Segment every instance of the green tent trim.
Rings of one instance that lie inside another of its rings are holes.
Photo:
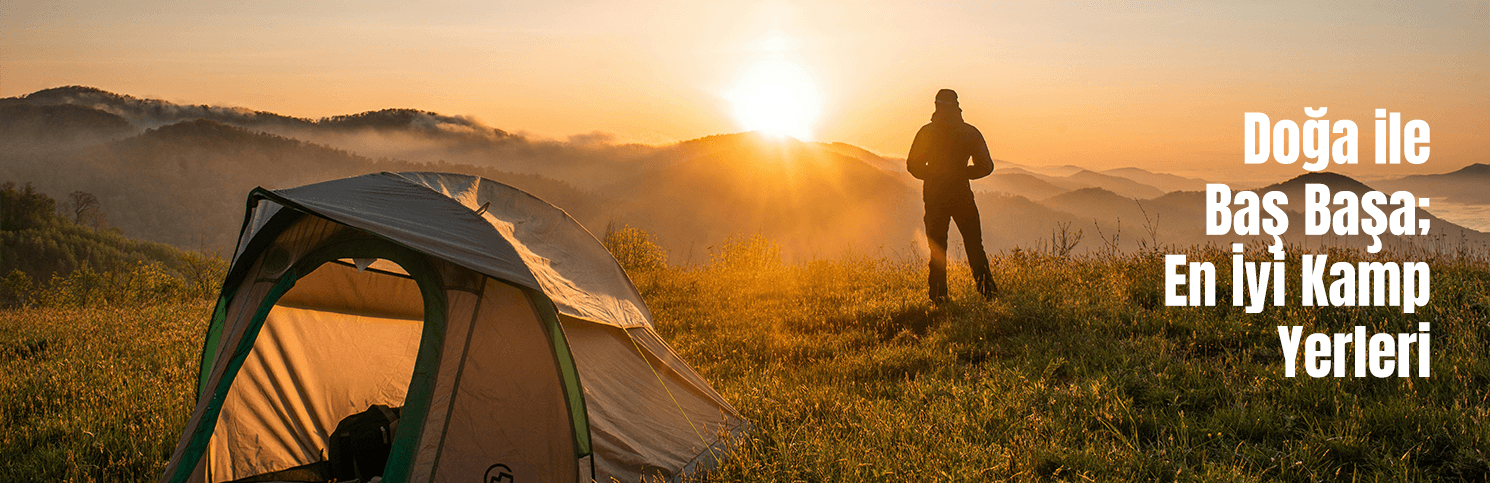
[[[314,250],[284,272],[259,305],[242,339],[232,353],[222,379],[212,391],[212,397],[183,455],[182,461],[200,462],[232,383],[251,350],[270,311],[301,277],[309,274],[322,265],[343,258],[381,258],[399,264],[419,286],[424,305],[424,320],[420,343],[401,421],[405,421],[393,442],[384,481],[396,483],[410,480],[411,463],[422,433],[441,355],[441,347],[447,322],[444,288],[426,255],[377,235],[328,243]],[[557,317],[553,302],[543,293],[527,288],[521,288],[542,318],[562,380],[569,412],[576,458],[592,456],[590,433],[582,388],[573,357]],[[207,331],[199,372],[198,397],[206,391],[212,363],[226,319],[226,311],[248,271],[250,263],[231,267]],[[295,203],[259,187],[249,197],[250,210],[262,199],[269,199],[289,208],[274,215],[237,259],[255,261],[277,234],[297,221],[309,211]],[[184,483],[199,464],[179,465],[171,481]]]

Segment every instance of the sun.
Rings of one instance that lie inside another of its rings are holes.
[[[802,140],[811,140],[813,128],[819,114],[821,103],[816,86],[812,79],[801,67],[785,58],[783,54],[786,42],[780,39],[771,39],[762,43],[767,55],[749,68],[727,96],[733,104],[736,118],[745,130],[789,136]]]

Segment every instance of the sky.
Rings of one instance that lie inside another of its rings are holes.
[[[1243,112],[1265,112],[1274,120],[1305,121],[1304,107],[1329,107],[1325,120],[1351,119],[1361,126],[1362,164],[1331,169],[1363,177],[1449,171],[1490,157],[1490,2],[1186,2],[1182,3],[904,2],[538,2],[80,1],[10,0],[0,4],[0,98],[73,84],[182,103],[237,106],[311,118],[402,106],[476,118],[493,127],[550,139],[600,132],[619,142],[665,143],[746,129],[736,101],[763,64],[790,66],[796,90],[811,89],[813,120],[799,137],[851,143],[888,156],[904,156],[917,128],[928,120],[937,88],[957,89],[967,121],[983,130],[994,157],[1030,165],[1075,165],[1101,169],[1129,166],[1186,174],[1224,172],[1261,178],[1304,173],[1298,164],[1243,165]],[[1432,155],[1424,165],[1372,166],[1372,112],[1380,107],[1430,123]]]

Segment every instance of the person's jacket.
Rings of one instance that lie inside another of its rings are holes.
[[[969,180],[985,177],[993,171],[994,165],[984,138],[980,131],[962,120],[960,108],[938,108],[931,122],[922,127],[916,135],[907,158],[907,169],[915,178],[924,180],[923,200],[931,202],[972,196]],[[971,157],[972,165],[967,163]]]

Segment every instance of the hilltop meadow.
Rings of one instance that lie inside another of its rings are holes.
[[[1433,266],[1433,300],[1413,316],[1393,307],[1304,309],[1295,304],[1248,315],[1239,307],[1165,307],[1162,300],[1163,255],[1157,250],[1062,256],[1048,249],[1003,251],[992,258],[1001,294],[990,302],[977,296],[965,265],[953,266],[951,302],[936,308],[925,301],[925,261],[913,255],[849,253],[816,261],[783,262],[780,246],[763,237],[735,238],[712,249],[707,263],[673,265],[648,234],[630,228],[611,231],[605,241],[629,272],[655,315],[658,333],[755,425],[719,469],[698,479],[709,481],[1394,481],[1485,480],[1490,471],[1490,360],[1484,348],[1490,339],[1490,261],[1480,255],[1416,255]],[[0,481],[144,481],[157,479],[194,402],[193,383],[210,302],[192,296],[113,298],[34,296],[32,306],[0,310],[0,461]],[[1375,332],[1413,332],[1417,321],[1433,321],[1432,378],[1284,378],[1276,325],[1303,325],[1306,331],[1338,332],[1360,324]],[[1213,247],[1165,248],[1224,266],[1230,254]],[[1331,259],[1360,260],[1365,254],[1340,249]],[[33,291],[62,290],[46,284]]]
[[[904,161],[842,143],[805,142],[755,133],[722,134],[657,146],[620,143],[600,133],[548,141],[488,126],[468,117],[397,108],[309,120],[237,107],[191,106],[71,85],[0,100],[0,182],[0,236],[0,462],[0,481],[144,481],[157,479],[190,411],[205,325],[242,225],[243,196],[255,186],[276,189],[381,171],[440,171],[479,175],[523,190],[561,207],[604,241],[627,270],[655,316],[657,331],[755,426],[708,481],[1484,481],[1490,477],[1490,350],[1490,237],[1475,216],[1446,216],[1450,202],[1481,209],[1490,165],[1473,164],[1452,172],[1362,181],[1337,173],[1310,173],[1263,187],[1300,199],[1307,183],[1323,184],[1333,192],[1409,189],[1434,200],[1430,231],[1417,237],[1385,236],[1383,254],[1365,254],[1366,236],[1303,236],[1303,214],[1291,211],[1289,239],[1309,244],[1288,249],[1289,305],[1252,314],[1230,305],[1229,244],[1271,237],[1213,237],[1203,231],[1206,180],[1130,167],[1106,170],[999,162],[994,175],[973,182],[1000,295],[990,302],[975,295],[966,264],[952,267],[952,302],[936,307],[927,302],[920,184],[906,172]],[[1277,326],[1302,326],[1304,332],[1416,333],[1419,321],[1431,322],[1432,378],[1286,378]],[[1427,261],[1432,269],[1432,300],[1413,315],[1397,307],[1299,307],[1298,261],[1303,252],[1329,254],[1330,261]],[[1220,307],[1165,307],[1161,295],[1166,252],[1216,264]]]

